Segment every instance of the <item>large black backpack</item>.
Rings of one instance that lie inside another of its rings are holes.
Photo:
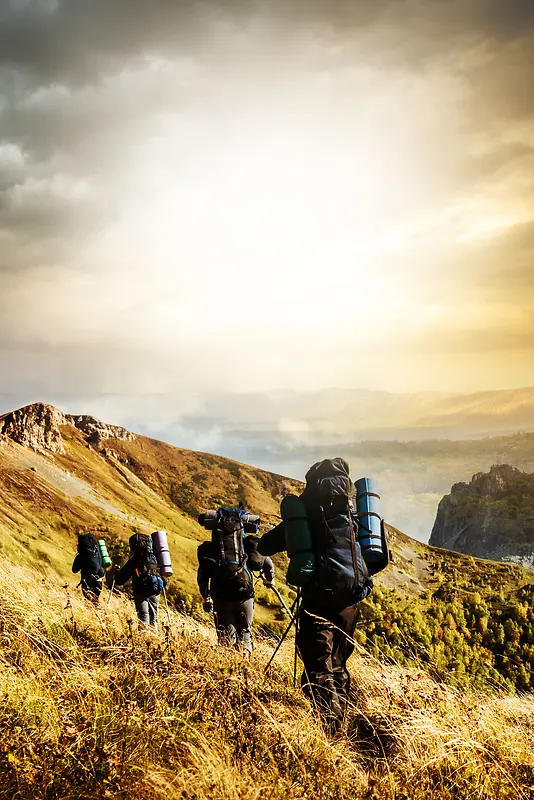
[[[217,512],[215,526],[212,531],[211,546],[211,556],[213,560],[211,572],[211,592],[213,597],[234,601],[243,601],[254,596],[252,577],[248,567],[245,546],[244,518],[247,512],[239,508],[220,508]]]
[[[105,573],[100,552],[96,538],[93,533],[87,533],[78,535],[78,555],[80,566],[80,572],[83,580],[93,582],[99,581]]]
[[[309,598],[317,607],[341,608],[357,602],[366,596],[369,577],[358,540],[358,522],[356,512],[356,491],[350,478],[348,465],[341,457],[316,463],[306,474],[306,487],[300,498],[305,504],[313,541],[316,559],[315,574],[310,584],[303,589],[303,595]]]
[[[134,594],[144,595],[148,597],[160,594],[165,585],[163,580],[160,575],[159,567],[155,556],[152,549],[152,542],[150,536],[143,534],[135,534],[130,537],[129,542],[133,557],[135,561],[135,573],[132,582],[132,587]]]

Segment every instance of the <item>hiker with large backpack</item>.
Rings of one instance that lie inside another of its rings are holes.
[[[319,710],[329,731],[337,733],[343,726],[350,689],[350,678],[346,665],[354,647],[353,637],[357,620],[358,604],[372,592],[372,575],[385,567],[389,559],[383,523],[378,519],[381,534],[378,542],[373,540],[374,553],[370,557],[360,544],[356,491],[350,478],[348,464],[341,457],[315,463],[306,474],[306,486],[300,497],[290,495],[284,498],[281,505],[282,523],[263,535],[259,544],[260,553],[268,556],[286,550],[290,558],[287,581],[299,588],[296,616],[296,646],[304,665],[301,683],[303,690]]]
[[[129,539],[131,554],[129,560],[121,567],[115,564],[113,573],[114,585],[121,586],[131,579],[134,602],[138,618],[142,626],[157,629],[157,616],[160,596],[167,583],[166,579],[161,577],[157,559],[152,548],[152,541],[150,536],[142,534],[134,534]]]
[[[252,571],[260,572],[265,586],[274,586],[274,567],[271,559],[259,554],[257,534],[260,522],[259,517],[250,514],[241,506],[235,508],[221,508],[198,515],[200,524],[211,532],[211,539],[204,542],[198,547],[198,564],[197,581],[200,593],[204,601],[204,611],[213,612],[219,644],[241,648],[249,657],[252,651],[252,626],[254,611],[254,586]],[[253,533],[247,537],[247,532]]]
[[[102,583],[105,570],[101,551],[96,538],[93,533],[84,533],[78,535],[78,549],[72,567],[72,573],[81,573],[81,579],[80,583],[84,598],[98,605],[100,595],[102,590]]]

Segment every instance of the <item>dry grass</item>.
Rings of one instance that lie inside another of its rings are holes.
[[[250,665],[233,652],[215,648],[213,632],[184,617],[173,615],[173,627],[155,636],[138,634],[129,601],[114,597],[109,613],[89,607],[76,595],[67,609],[65,590],[5,561],[0,572],[1,611],[0,620],[0,797],[23,799],[89,800],[103,797],[152,799],[241,800],[305,798],[427,799],[488,798],[534,798],[534,698],[486,694],[465,694],[434,682],[424,673],[379,664],[363,653],[352,658],[354,692],[347,735],[329,741],[291,678],[291,648],[290,644],[267,679],[262,671],[271,651],[268,642],[259,642]]]

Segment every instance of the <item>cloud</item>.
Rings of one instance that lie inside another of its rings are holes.
[[[352,385],[365,379],[378,386],[417,386],[431,353],[509,349],[530,351],[532,279],[531,175],[533,162],[531,135],[534,11],[531,1],[289,0],[178,2],[174,0],[9,0],[0,9],[0,267],[2,271],[0,368],[5,388],[70,396],[161,391],[176,399],[181,390],[283,386],[308,382]]]

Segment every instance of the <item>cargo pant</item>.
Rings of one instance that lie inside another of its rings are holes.
[[[230,601],[213,598],[214,614],[218,640],[220,644],[231,645],[238,649],[242,646],[247,653],[252,653],[252,626],[254,611],[254,598],[243,601]]]
[[[317,707],[325,722],[326,727],[333,733],[341,729],[344,720],[350,687],[350,676],[345,665],[354,649],[353,639],[358,613],[357,605],[352,605],[336,612],[317,608],[303,607],[299,615],[299,625],[296,643],[304,665],[301,683],[304,692]]]
[[[141,623],[146,626],[150,626],[156,630],[157,628],[157,615],[160,595],[147,596],[134,594],[134,602],[138,618]]]

